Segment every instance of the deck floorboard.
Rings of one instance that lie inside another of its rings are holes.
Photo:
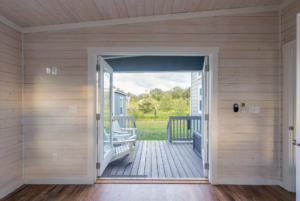
[[[145,175],[149,178],[203,178],[203,170],[202,159],[193,151],[191,142],[178,142],[170,143],[166,141],[136,141],[136,149],[133,155],[134,162],[129,164],[129,157],[128,155],[115,161],[110,163],[107,167],[103,173],[101,177],[103,178],[111,176],[128,176]]]

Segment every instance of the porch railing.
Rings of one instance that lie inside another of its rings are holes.
[[[113,116],[113,120],[118,121],[120,127],[123,128],[136,128],[136,124],[134,116]]]
[[[172,143],[172,141],[189,141],[193,140],[192,135],[194,130],[201,131],[201,116],[169,116],[168,122],[167,125],[167,138],[170,143]]]

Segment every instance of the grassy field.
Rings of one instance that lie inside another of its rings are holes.
[[[145,121],[136,121],[137,131],[137,140],[166,140],[167,138],[167,131],[166,127],[167,125],[167,120],[163,120],[157,121],[151,120]]]

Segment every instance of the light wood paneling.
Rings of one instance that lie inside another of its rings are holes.
[[[281,10],[281,46],[282,44],[281,49],[284,44],[286,44],[297,39],[297,35],[296,28],[297,24],[296,19],[297,14],[300,13],[300,2],[296,0],[291,3]],[[281,166],[280,164],[281,169],[280,173],[281,173],[280,177],[282,181],[282,178],[283,165],[282,158],[283,154],[282,153],[283,148],[282,139],[281,141]],[[281,62],[282,70],[283,68],[283,53],[282,51],[281,58],[282,58]],[[280,74],[281,78],[283,77],[283,73],[281,71]],[[281,83],[281,89],[283,89],[283,83]],[[282,95],[281,100],[282,101],[284,97]],[[282,126],[282,121],[281,124]]]
[[[295,1],[283,9],[282,10],[282,33],[282,44],[285,44],[296,39],[296,16],[300,11],[300,2],[296,0]]]
[[[225,178],[277,178],[277,162],[279,114],[278,108],[279,95],[278,46],[278,12],[267,12],[241,15],[195,19],[167,21],[155,23],[149,23],[80,29],[76,30],[44,33],[25,34],[25,97],[26,147],[26,173],[35,173],[34,177],[42,177],[44,173],[49,170],[48,175],[57,174],[68,176],[75,172],[81,175],[86,174],[86,165],[72,172],[65,171],[66,167],[71,166],[70,160],[75,157],[81,160],[87,157],[86,136],[87,132],[85,128],[87,120],[87,74],[87,47],[149,46],[188,47],[220,47],[219,72],[219,164],[218,178]],[[186,9],[190,3],[189,11],[192,6],[197,6],[197,10],[205,10],[210,2],[204,0],[178,4],[182,1],[173,1],[165,0],[162,11],[158,10],[155,3],[153,12],[172,12],[172,9]],[[149,1],[142,2],[125,0],[129,15],[139,15],[145,11],[141,8],[133,5],[143,5],[149,8],[153,6]],[[58,157],[66,158],[66,163],[62,164],[58,163],[53,170],[45,165],[45,161],[52,161],[52,153],[58,153]],[[239,103],[246,102],[246,114],[234,113],[232,107],[235,102]],[[46,66],[58,66],[58,75],[46,75]],[[248,114],[249,106],[261,106],[261,114]],[[228,1],[223,6],[228,8],[241,6],[244,0],[238,5],[239,1]],[[70,104],[78,104],[78,113],[74,114],[67,112]],[[254,163],[254,154],[260,154],[261,163]],[[108,10],[110,17],[116,17],[112,7]],[[214,6],[220,8],[224,2],[219,2]],[[272,1],[263,1],[267,5],[271,5]],[[42,163],[37,164],[39,157]],[[152,14],[146,10],[145,14]],[[231,163],[223,162],[227,160]]]
[[[4,24],[0,23],[0,190],[13,183],[22,179],[23,156],[22,145],[23,132],[22,131],[22,103],[21,105],[22,97],[22,80],[21,73],[22,75],[21,62],[21,34],[12,29]]]
[[[284,0],[201,0],[121,0],[58,0],[54,1],[42,0],[28,0],[25,2],[21,2],[17,0],[0,0],[0,14],[23,27],[27,27],[43,25],[49,25],[81,22],[122,18],[146,16],[159,15],[175,13],[182,13],[202,11],[215,10],[261,6],[277,5],[281,4]]]

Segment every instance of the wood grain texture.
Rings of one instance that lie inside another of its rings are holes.
[[[21,105],[22,97],[22,80],[21,73],[22,75],[21,64],[21,34],[12,29],[4,24],[0,23],[0,191],[7,186],[21,180],[23,175],[22,170],[23,164],[22,137],[23,139],[22,124],[22,103]]]
[[[281,19],[282,19],[281,29],[282,35],[282,45],[286,44],[287,43],[296,39],[296,17],[297,15],[300,11],[300,2],[298,1],[293,1],[292,3],[284,8],[283,7]]]
[[[147,201],[158,200],[170,200],[174,201],[185,200],[192,200],[190,201],[203,200],[216,201],[220,200],[224,201],[239,200],[272,200],[277,201],[282,200],[291,201],[295,201],[295,193],[291,193],[278,186],[258,186],[236,185],[215,185],[213,186],[209,184],[122,184],[105,184],[83,185],[24,185],[14,191],[2,199],[3,201],[22,200],[30,200],[34,201],[43,200],[102,200],[119,201],[121,196],[123,200],[143,200]]]
[[[124,0],[72,0],[58,0],[54,1],[38,0],[29,0],[23,3],[22,3],[17,0],[0,0],[0,14],[19,25],[23,27],[29,27],[43,25],[49,25],[70,23],[83,22],[87,22],[99,20],[116,19],[141,16],[163,15],[163,14],[196,12],[199,11],[216,10],[236,8],[244,8],[258,6],[279,5],[285,0],[203,0]]]
[[[193,150],[190,146],[192,143],[187,142],[185,143],[175,143],[172,145],[166,141],[137,141],[138,147],[137,145],[136,150],[134,153],[134,161],[130,164],[128,159],[128,155],[116,161],[110,163],[101,176],[104,179],[113,176],[113,177],[135,175],[146,175],[146,178],[163,178],[170,179],[187,178],[185,172],[189,172],[189,179],[198,178],[204,178],[203,173],[203,167],[202,160]],[[132,167],[131,171],[125,171],[131,167]],[[185,165],[181,165],[181,163],[185,163]],[[181,162],[178,161],[178,157]]]
[[[298,1],[294,1],[281,10],[281,49],[284,44],[286,44],[297,39],[297,33],[296,29],[297,23],[296,18],[297,20],[297,15],[300,11],[300,2]],[[280,164],[281,169],[280,174],[281,172],[280,178],[282,181],[283,173],[282,175],[283,169],[283,163],[281,159],[281,166]],[[281,150],[283,150],[283,144],[281,139]],[[283,52],[282,50],[281,58],[283,58]],[[283,59],[281,65],[283,70]],[[283,87],[283,83],[281,83],[281,90]],[[280,73],[281,77],[283,74],[281,71]],[[282,101],[284,97],[281,97],[281,101]],[[283,156],[282,152],[280,156]],[[281,123],[282,125],[282,120]],[[282,137],[282,132],[281,135]]]
[[[221,156],[220,160],[232,159],[233,165],[224,163],[219,169],[219,176],[225,177],[242,178],[249,177],[262,178],[265,170],[259,168],[276,168],[273,164],[277,157],[278,127],[279,76],[278,67],[279,53],[278,36],[278,12],[269,12],[241,15],[179,20],[115,26],[90,28],[67,31],[25,34],[25,118],[27,131],[25,135],[26,143],[26,157],[46,157],[51,161],[51,154],[56,152],[72,159],[78,151],[81,157],[86,157],[86,131],[84,131],[87,120],[87,60],[86,47],[116,47],[120,46],[153,47],[165,46],[170,47],[219,47],[219,118],[219,152]],[[185,178],[194,176],[191,171],[183,172],[184,165],[189,158],[175,157],[178,152],[165,150],[173,150],[172,146],[157,143],[150,146],[150,150],[160,148],[162,158],[157,158],[151,153],[151,159],[156,160],[156,164],[163,164],[165,156],[173,156],[172,164],[179,166],[175,174]],[[138,175],[138,168],[147,166],[147,159],[141,163],[139,161],[125,168],[124,163],[120,171],[116,171],[116,174],[129,174],[133,172]],[[124,5],[133,12],[144,12],[140,5],[152,7],[148,0],[144,2],[126,0]],[[179,1],[164,1],[163,11],[168,8],[168,12],[188,7]],[[232,106],[235,102],[241,103],[246,102],[246,113],[233,113]],[[45,70],[46,66],[58,66],[58,75],[46,75]],[[205,9],[210,1],[192,1],[190,5],[198,5],[198,10]],[[244,158],[249,158],[245,163],[256,167],[255,172],[251,169],[245,169],[237,163]],[[153,177],[159,177],[160,169],[158,165],[142,171],[151,172]],[[261,106],[261,114],[248,114],[249,106]],[[261,164],[255,164],[253,158],[255,153],[259,153],[266,160]],[[69,104],[78,104],[78,114],[67,113]],[[137,151],[137,158],[150,156],[148,152]],[[46,150],[40,146],[58,143],[50,150]],[[81,129],[74,133],[74,140],[65,144],[68,140],[72,139],[71,132],[75,131],[77,127]],[[277,178],[276,174],[268,174],[268,178]],[[228,1],[229,6],[234,6],[234,2]],[[226,171],[233,167],[238,171]],[[156,3],[154,3],[154,13],[156,12]],[[57,134],[62,133],[61,140]],[[222,2],[215,5],[221,7]],[[241,142],[244,146],[236,146]],[[239,137],[231,140],[234,135]],[[182,149],[183,153],[187,153],[185,149]],[[169,163],[171,171],[173,166]],[[78,121],[83,122],[77,125]],[[29,169],[36,164],[32,164]],[[84,174],[87,170],[82,170]],[[240,170],[242,174],[237,174]]]

